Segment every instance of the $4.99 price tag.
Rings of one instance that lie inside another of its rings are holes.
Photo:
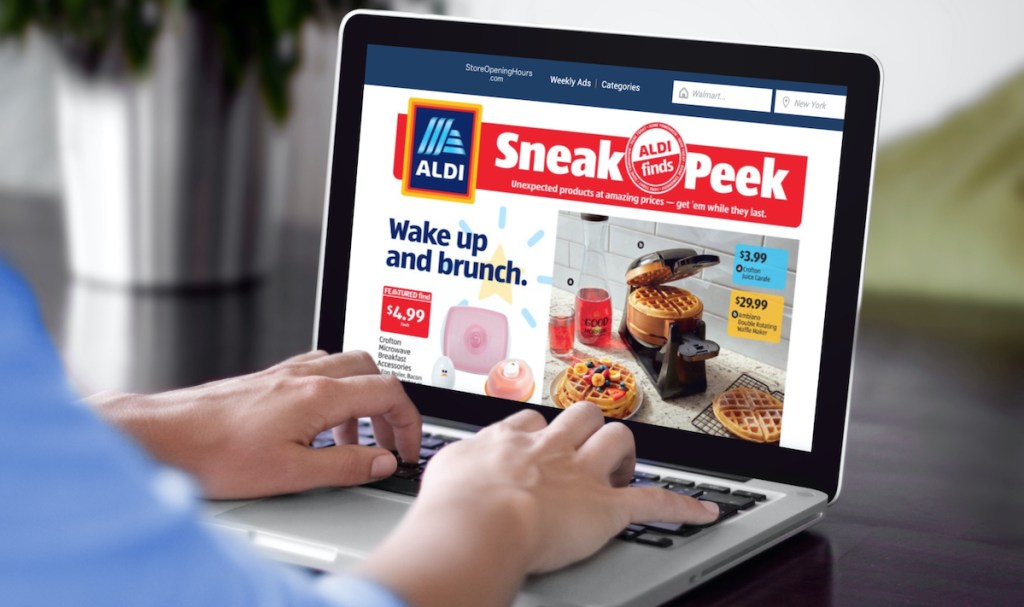
[[[728,317],[728,335],[743,338],[774,343],[778,343],[781,339],[782,331],[784,300],[782,296],[756,293],[737,290],[732,290],[730,296],[730,303]]]
[[[428,292],[385,286],[383,291],[380,328],[382,332],[391,333],[424,338],[428,337],[432,294]]]

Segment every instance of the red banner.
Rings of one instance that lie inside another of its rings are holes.
[[[477,189],[693,215],[794,227],[801,224],[807,160],[804,156],[686,144],[685,154],[665,156],[652,155],[652,162],[625,157],[629,137],[601,135],[489,123],[482,123]],[[633,161],[633,170],[649,173],[678,170],[672,163],[682,162],[685,169],[681,178],[670,190],[653,194],[642,189],[631,179],[625,163]],[[400,114],[397,119],[394,176],[401,180],[406,134],[406,115]]]

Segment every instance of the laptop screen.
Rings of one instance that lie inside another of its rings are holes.
[[[398,376],[425,416],[479,427],[527,406],[552,417],[574,401],[589,400],[633,429],[639,458],[819,488],[833,496],[838,489],[880,86],[878,64],[863,55],[362,13],[343,26],[318,306],[317,347],[369,351],[382,372]]]
[[[353,219],[349,284],[342,348],[370,351],[381,370],[409,382],[557,408],[587,399],[599,404],[607,417],[804,451],[811,449],[847,87],[696,72],[683,72],[370,44],[367,49]]]

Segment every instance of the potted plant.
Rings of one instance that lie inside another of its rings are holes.
[[[51,40],[57,55],[57,117],[70,266],[76,276],[94,281],[137,287],[170,287],[223,285],[259,278],[274,260],[276,233],[288,189],[288,143],[282,128],[289,115],[289,80],[301,62],[301,29],[311,19],[336,24],[344,13],[365,3],[358,0],[255,0],[247,3],[224,0],[4,0],[0,5],[0,39],[22,36],[35,27]]]

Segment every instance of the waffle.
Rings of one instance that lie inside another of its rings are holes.
[[[713,400],[713,412],[716,418],[731,432],[737,436],[749,441],[761,443],[773,443],[779,441],[781,433],[783,405],[781,401],[765,391],[743,387],[736,387],[720,394]]]
[[[564,409],[576,402],[586,400],[598,405],[606,417],[624,419],[634,412],[638,404],[637,384],[633,373],[617,362],[609,358],[584,358],[569,366],[559,384],[554,399],[556,406]],[[603,386],[597,386],[593,379],[594,371],[602,366],[606,367],[610,375],[617,373],[619,377],[619,382],[605,380]],[[625,391],[624,395],[615,400],[615,390]],[[626,386],[621,388],[620,383]]]
[[[626,273],[626,283],[631,286],[656,285],[662,284],[670,279],[672,272],[663,262],[659,261],[639,266],[631,270]]]
[[[703,312],[703,302],[690,292],[680,288],[668,286],[641,286],[636,288],[629,294],[628,305],[640,312],[654,318],[677,319],[698,316]]]

